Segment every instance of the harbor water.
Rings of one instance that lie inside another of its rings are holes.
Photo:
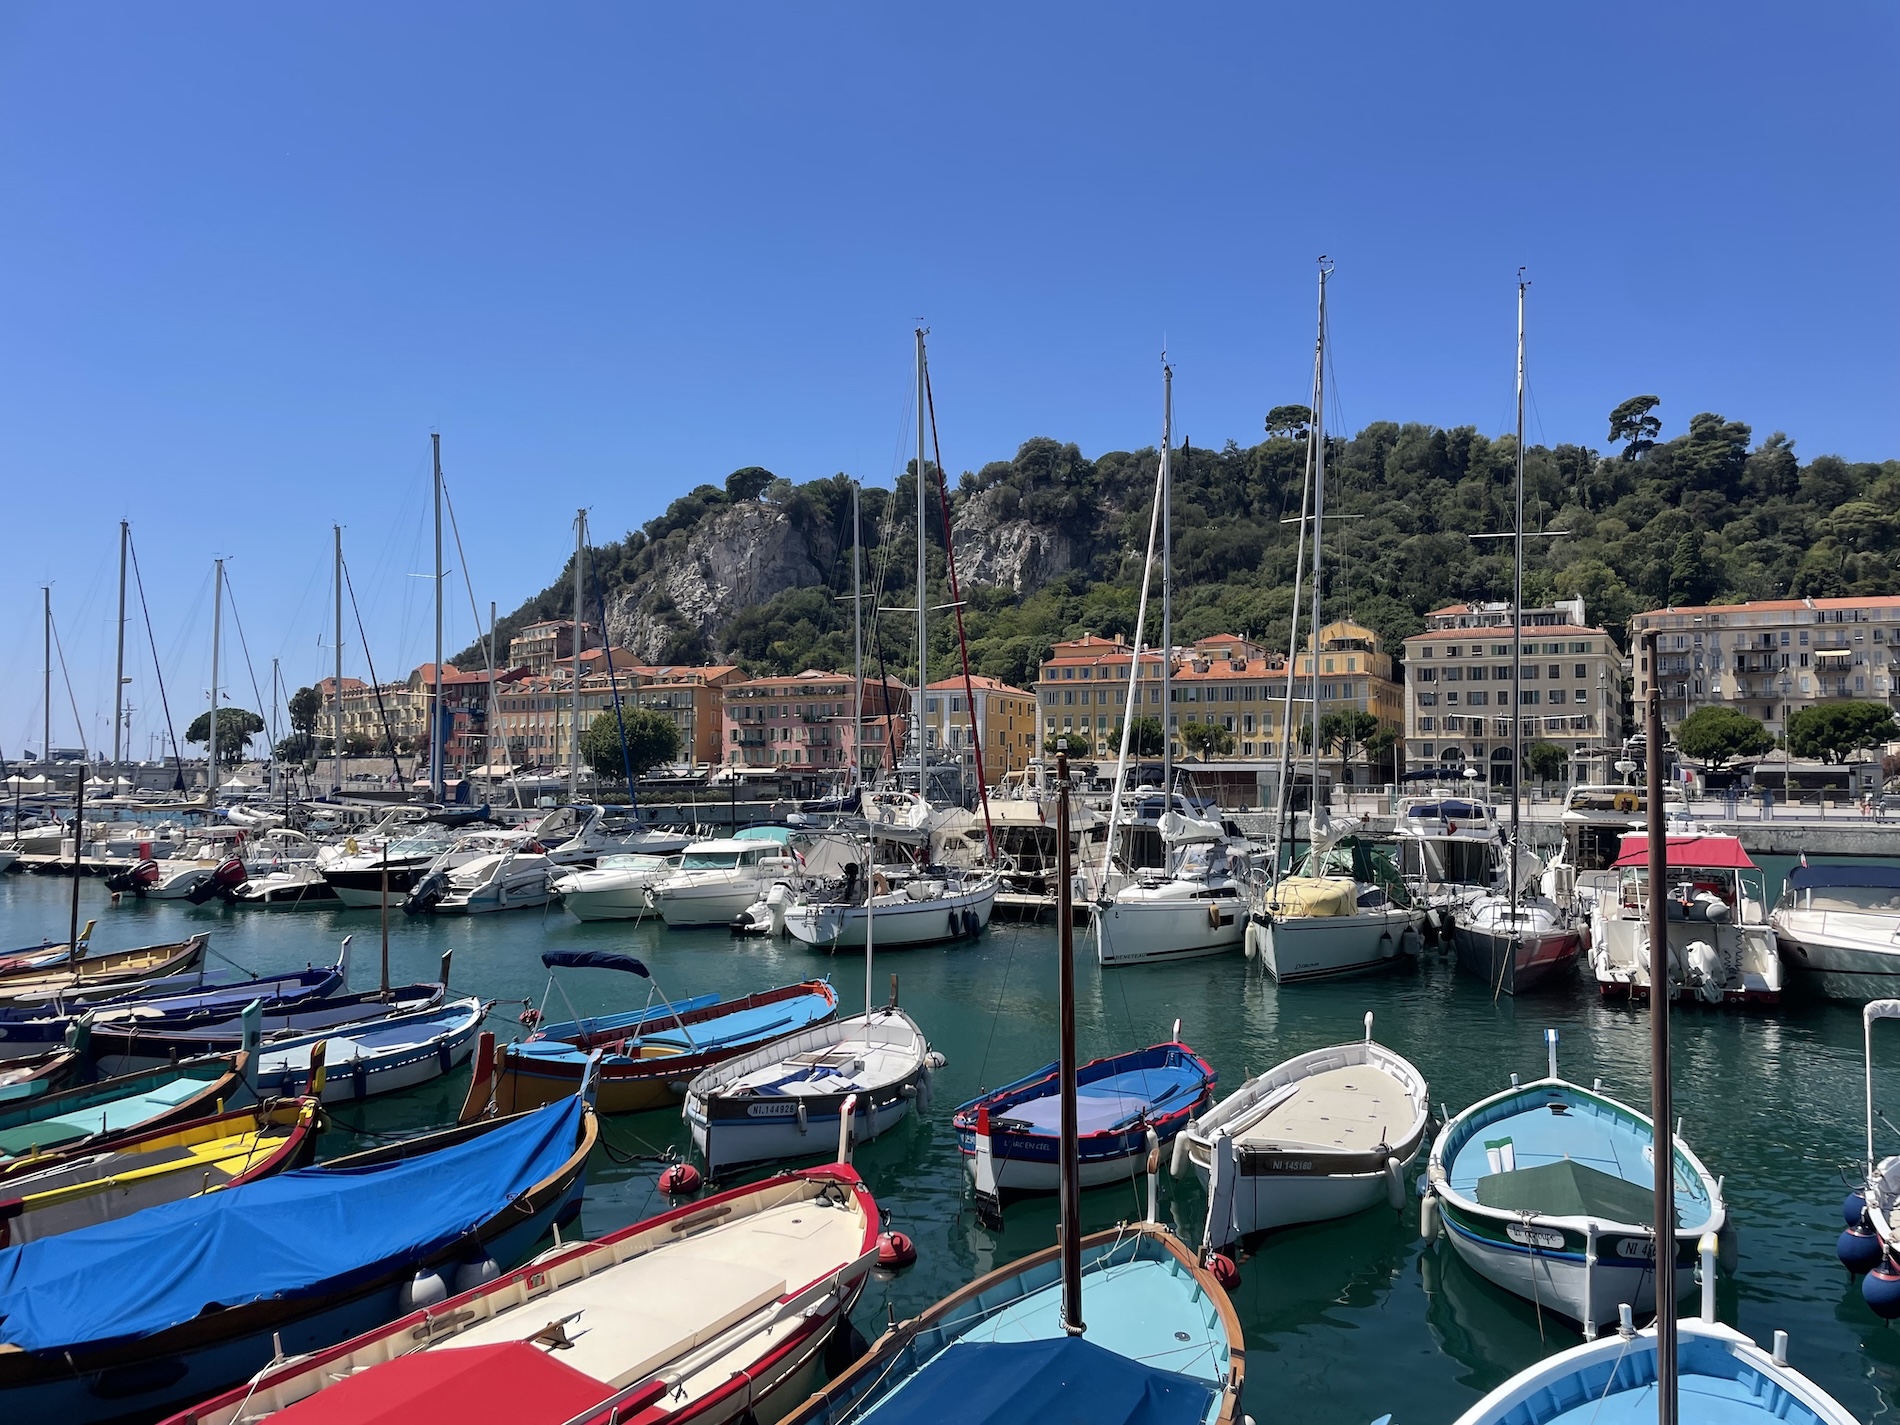
[[[1675,1010],[1673,1079],[1684,1137],[1724,1183],[1740,1236],[1740,1271],[1719,1283],[1719,1315],[1766,1343],[1778,1328],[1791,1333],[1791,1361],[1865,1421],[1900,1405],[1900,1335],[1875,1318],[1833,1255],[1841,1199],[1864,1143],[1860,1014],[1856,1006],[1794,999],[1772,1010]],[[1459,975],[1434,951],[1383,976],[1281,990],[1257,965],[1236,956],[1104,973],[1078,930],[1078,1041],[1085,1058],[1161,1041],[1173,1027],[1219,1070],[1221,1093],[1294,1053],[1360,1036],[1369,1010],[1377,1038],[1412,1059],[1430,1080],[1433,1102],[1454,1112],[1509,1082],[1545,1072],[1544,1029],[1559,1030],[1560,1072],[1646,1109],[1649,1098],[1648,1015],[1604,1004],[1583,980],[1517,1002]],[[1401,1214],[1383,1207],[1342,1222],[1287,1230],[1250,1243],[1233,1296],[1247,1337],[1246,1407],[1256,1418],[1367,1423],[1390,1411],[1398,1425],[1446,1422],[1516,1370],[1581,1338],[1569,1326],[1475,1277],[1444,1245],[1422,1246],[1415,1196]],[[1000,1233],[979,1225],[949,1121],[955,1104],[1052,1060],[1056,1051],[1056,938],[1052,927],[997,924],[975,941],[877,957],[873,988],[881,1001],[891,989],[947,1058],[931,1113],[859,1149],[857,1162],[892,1226],[916,1240],[917,1265],[868,1286],[854,1319],[866,1338],[985,1272],[1054,1241],[1054,1202],[1012,1203]],[[434,978],[440,953],[454,948],[453,989],[493,999],[499,1036],[520,1035],[523,1004],[545,1005],[549,1018],[639,1005],[648,986],[624,973],[565,971],[551,997],[538,954],[547,948],[609,949],[638,955],[667,995],[735,994],[829,974],[848,1012],[862,1005],[863,958],[815,952],[792,941],[736,940],[722,931],[668,931],[657,922],[580,924],[555,907],[465,918],[390,916],[390,970],[395,983]],[[101,950],[210,932],[215,969],[265,972],[334,958],[341,937],[353,934],[353,985],[372,987],[379,971],[379,919],[375,911],[258,911],[157,901],[110,906],[102,883],[81,882],[82,916],[100,920],[93,942]],[[578,1230],[595,1237],[661,1210],[659,1155],[690,1149],[684,1123],[671,1111],[605,1120]],[[384,1135],[447,1122],[461,1105],[467,1070],[447,1080],[358,1108],[338,1106],[324,1156],[354,1147],[353,1130]],[[71,881],[17,874],[0,877],[0,945],[65,938]],[[1134,1181],[1084,1195],[1085,1228],[1095,1231],[1144,1212],[1145,1184]],[[1197,1182],[1165,1177],[1161,1213],[1190,1242],[1199,1244],[1206,1202]],[[1883,1128],[1882,1152],[1900,1151],[1900,1132]],[[1768,865],[1771,896],[1786,865]]]

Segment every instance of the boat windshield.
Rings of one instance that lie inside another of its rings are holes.
[[[1887,915],[1900,915],[1900,888],[1880,886],[1830,885],[1804,888],[1795,893],[1796,907],[1801,910],[1873,913]]]
[[[727,851],[688,851],[684,855],[681,865],[682,871],[732,869],[741,864],[741,857],[747,853]]]
[[[664,869],[671,863],[669,858],[647,854],[625,853],[602,856],[596,864],[598,870],[637,870],[646,871]]]

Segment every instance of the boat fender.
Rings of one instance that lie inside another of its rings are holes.
[[[1421,1201],[1420,1220],[1422,1241],[1428,1245],[1435,1241],[1440,1232],[1440,1218],[1439,1203],[1435,1194],[1428,1192]]]
[[[918,1088],[913,1084],[908,1083],[901,1086],[899,1092],[902,1097],[906,1099],[914,1099],[918,1097]]]
[[[1187,1169],[1188,1161],[1189,1136],[1185,1131],[1176,1135],[1171,1152],[1170,1171],[1172,1177],[1179,1180]]]
[[[485,1254],[478,1259],[462,1263],[456,1270],[453,1283],[454,1294],[458,1295],[497,1279],[500,1273],[499,1265],[493,1259]]]
[[[1406,1197],[1404,1177],[1404,1167],[1396,1157],[1388,1157],[1385,1164],[1386,1192],[1388,1203],[1395,1211],[1402,1211],[1406,1204]]]
[[[1224,1253],[1218,1252],[1209,1255],[1206,1265],[1217,1284],[1226,1292],[1230,1293],[1240,1285],[1241,1276],[1238,1266],[1233,1258]]]
[[[797,1128],[801,1136],[807,1134],[809,1126],[809,1119],[807,1103],[801,1098],[796,1105],[795,1115]]]
[[[438,1044],[436,1056],[441,1072],[445,1074],[451,1071],[453,1064],[451,1046],[445,1041]]]
[[[1257,959],[1257,928],[1250,920],[1244,932],[1243,940],[1245,957],[1249,960]]]
[[[1885,1322],[1900,1318],[1900,1267],[1889,1257],[1884,1257],[1862,1280],[1862,1294],[1871,1310]]]
[[[352,1075],[352,1089],[354,1099],[359,1102],[368,1097],[367,1086],[367,1060],[359,1059],[353,1064]]]
[[[1717,1260],[1719,1269],[1732,1277],[1739,1269],[1739,1229],[1733,1221],[1728,1221],[1718,1234],[1717,1246],[1718,1250]]]
[[[1423,937],[1415,928],[1408,926],[1400,938],[1399,947],[1401,954],[1413,958],[1419,957],[1423,950]]]
[[[1848,1192],[1844,1199],[1842,1206],[1842,1215],[1845,1226],[1852,1227],[1866,1224],[1866,1200],[1864,1194],[1858,1190]]]
[[[933,1094],[932,1076],[927,1070],[916,1079],[917,1101],[919,1114],[928,1112]]]
[[[398,1310],[400,1315],[429,1307],[446,1300],[449,1294],[447,1284],[437,1271],[427,1268],[422,1268],[398,1290]]]
[[[1870,1271],[1880,1263],[1882,1251],[1878,1238],[1868,1226],[1858,1223],[1843,1231],[1837,1240],[1837,1256],[1850,1273],[1857,1276]]]
[[[940,1052],[932,1050],[925,1055],[924,1061],[927,1067],[933,1071],[943,1069],[947,1063],[946,1057]]]
[[[878,1236],[877,1267],[887,1271],[900,1270],[913,1264],[917,1259],[917,1250],[912,1240],[904,1233],[897,1231],[884,1231]]]
[[[1397,945],[1389,931],[1382,931],[1378,944],[1379,957],[1383,960],[1391,960],[1397,952]]]
[[[949,936],[954,937],[958,935],[959,931],[958,913],[952,909],[948,914],[948,923],[947,932]]]
[[[1210,902],[1206,909],[1210,930],[1218,930],[1221,923],[1220,909],[1217,903]]]
[[[688,1196],[697,1192],[701,1184],[701,1176],[697,1168],[689,1163],[676,1163],[664,1169],[658,1180],[659,1189],[668,1196]]]

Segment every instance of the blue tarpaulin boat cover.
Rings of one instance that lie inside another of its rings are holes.
[[[549,968],[597,968],[621,971],[647,977],[649,972],[642,962],[632,957],[603,951],[574,951],[559,950],[544,952],[541,957],[544,965]]]
[[[1017,1425],[1029,1420],[1043,1425],[1200,1425],[1207,1417],[1215,1391],[1205,1381],[1143,1364],[1079,1337],[1020,1342],[957,1341],[875,1408],[868,1418],[882,1425]]]
[[[311,1168],[146,1209],[121,1219],[0,1251],[0,1342],[28,1351],[44,1351],[151,1335],[217,1308],[337,1290],[445,1248],[488,1221],[534,1185],[555,1174],[577,1149],[582,1107],[577,1099],[566,1099],[452,1147],[391,1163],[351,1169]]]

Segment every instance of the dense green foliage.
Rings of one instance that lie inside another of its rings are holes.
[[[1235,733],[1222,726],[1209,722],[1186,722],[1179,727],[1180,740],[1188,753],[1198,756],[1203,762],[1209,755],[1222,756],[1230,754],[1236,744]]]
[[[1755,444],[1750,426],[1709,412],[1693,416],[1685,432],[1663,441],[1660,400],[1646,395],[1621,404],[1610,418],[1611,457],[1575,444],[1526,450],[1528,524],[1568,534],[1527,541],[1527,602],[1583,594],[1591,617],[1620,637],[1631,613],[1668,604],[1900,591],[1900,461],[1853,463],[1825,454],[1803,463],[1782,432]],[[840,475],[798,486],[751,466],[682,496],[640,530],[589,555],[605,593],[633,584],[647,613],[677,629],[662,658],[687,662],[717,653],[760,673],[850,667],[850,479]],[[1328,444],[1328,513],[1353,516],[1326,525],[1325,617],[1353,616],[1395,643],[1421,627],[1425,612],[1455,602],[1509,597],[1511,542],[1467,538],[1510,529],[1514,441],[1460,428],[1378,422]],[[962,586],[973,671],[1027,684],[1052,641],[1088,633],[1125,636],[1133,632],[1157,460],[1154,449],[1087,457],[1074,445],[1035,437],[1008,459],[962,474],[950,496],[959,518],[981,501],[988,521],[1029,520],[1045,542],[1065,541],[1071,567],[1033,588]],[[1306,409],[1276,406],[1261,444],[1181,449],[1173,460],[1177,641],[1231,632],[1285,647],[1299,534],[1296,522],[1307,462]],[[678,554],[700,521],[746,498],[779,506],[813,552],[810,582],[751,608],[737,609],[708,636],[687,624],[647,576]],[[895,489],[862,492],[867,604],[909,605],[915,552],[913,469]],[[869,668],[901,676],[914,665],[909,618],[866,616]],[[502,635],[531,620],[568,613],[570,571],[503,621]],[[931,677],[947,676],[956,664],[953,620],[932,621]],[[935,501],[929,527],[932,605],[949,602]],[[1149,639],[1158,637],[1158,609],[1150,603]]]
[[[1734,708],[1717,705],[1700,707],[1683,719],[1676,731],[1676,743],[1681,754],[1701,762],[1707,770],[1718,771],[1733,758],[1759,756],[1771,750],[1775,740],[1760,721]]]
[[[1564,775],[1568,765],[1569,755],[1564,746],[1539,739],[1525,747],[1523,756],[1525,771],[1530,777],[1543,782],[1555,781]]]
[[[655,709],[623,707],[618,723],[613,711],[599,713],[582,736],[581,752],[584,759],[599,779],[624,785],[629,762],[636,779],[655,766],[675,760],[682,748],[678,727],[670,717]],[[624,725],[625,751],[623,756],[621,730]]]
[[[246,746],[250,737],[265,730],[265,723],[257,713],[234,706],[217,708],[218,756],[221,765],[235,766],[244,760]],[[207,745],[211,727],[211,712],[207,710],[196,717],[187,729],[185,742],[195,745]]]
[[[1820,704],[1800,710],[1789,717],[1786,738],[1789,750],[1794,757],[1815,758],[1827,763],[1844,762],[1854,753],[1886,741],[1900,734],[1894,714],[1885,704],[1861,701]]]

